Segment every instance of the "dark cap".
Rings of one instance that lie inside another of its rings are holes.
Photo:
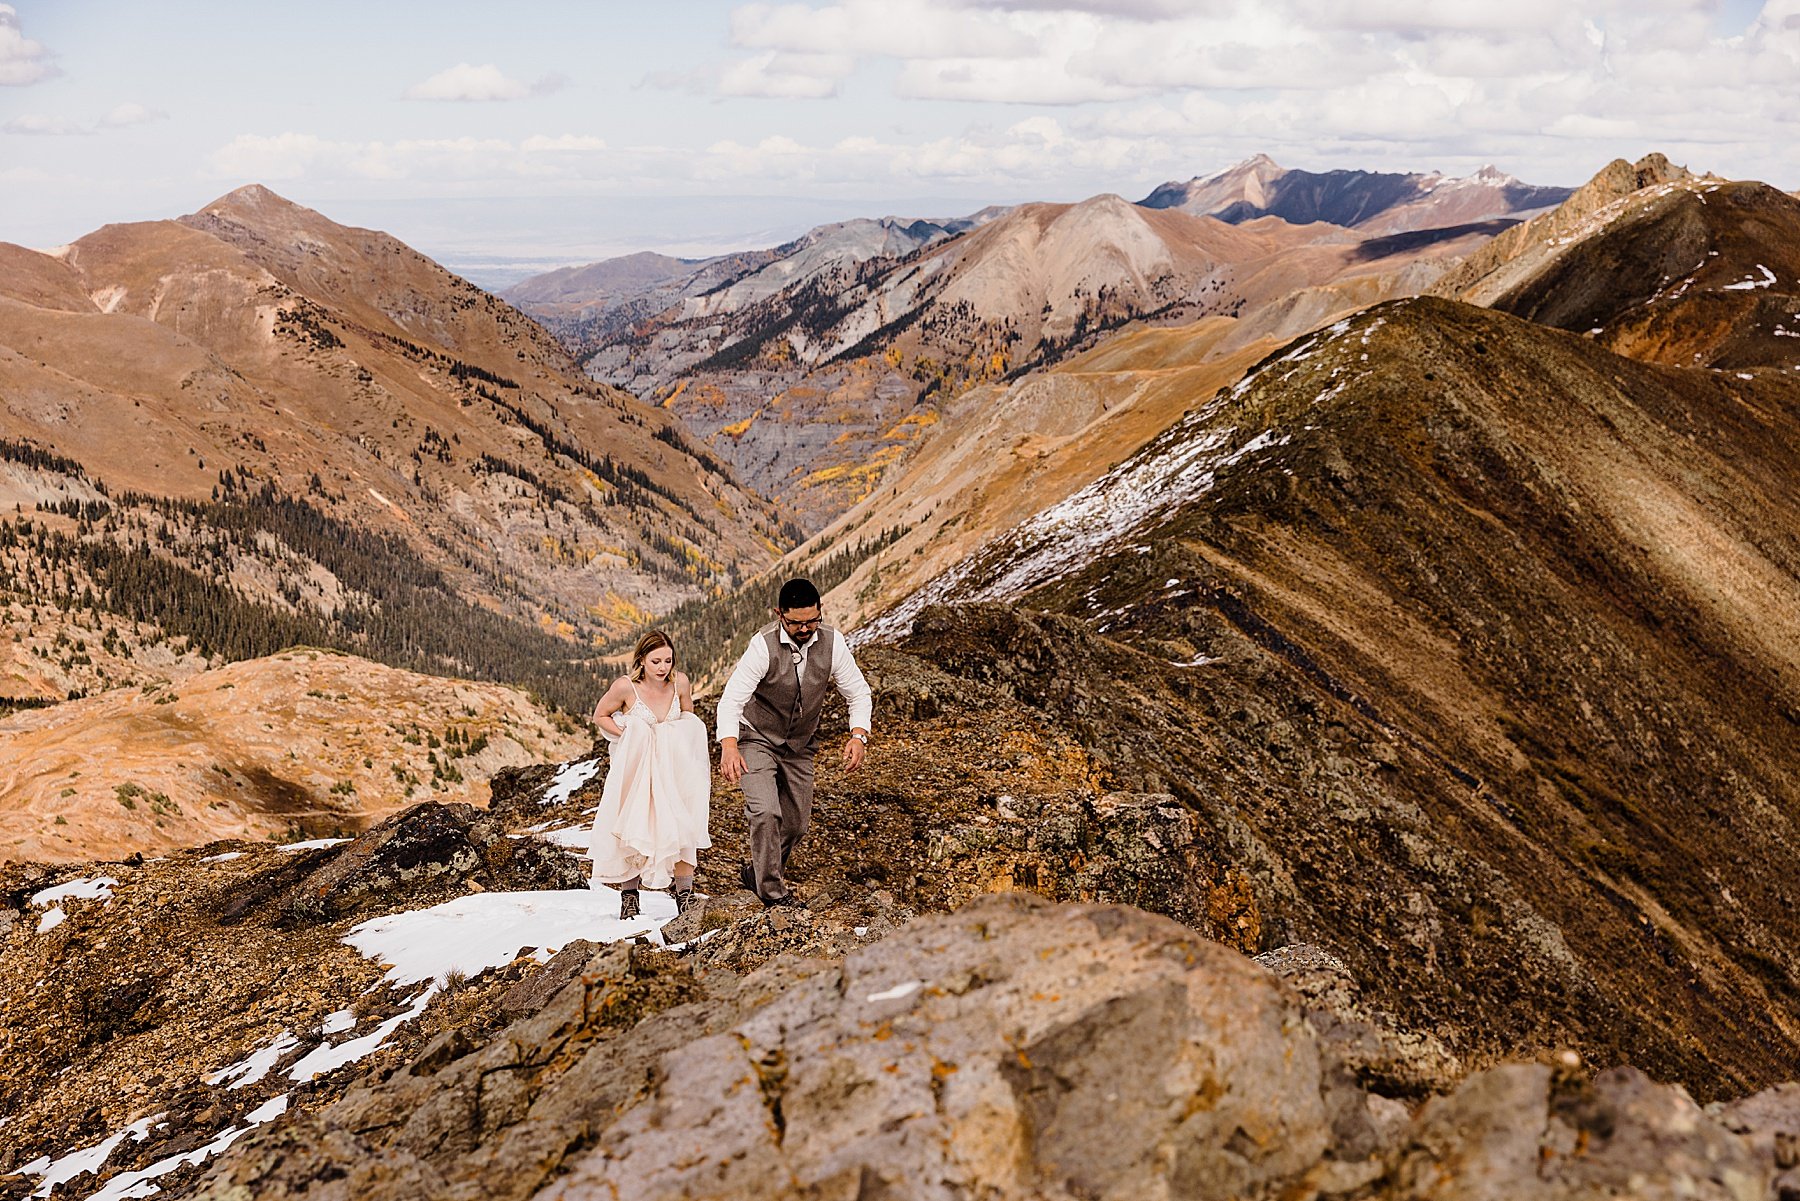
[[[781,611],[817,606],[821,604],[820,594],[812,582],[803,578],[794,578],[784,583],[779,592],[777,607]]]

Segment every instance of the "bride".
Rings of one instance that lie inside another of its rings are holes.
[[[690,679],[675,669],[674,645],[666,633],[653,629],[639,638],[628,675],[615,680],[594,709],[594,723],[611,745],[608,770],[592,833],[593,880],[621,889],[620,918],[626,920],[640,915],[639,886],[660,889],[672,885],[678,913],[691,906],[698,850],[711,845],[708,832],[711,776],[706,726],[694,713]]]

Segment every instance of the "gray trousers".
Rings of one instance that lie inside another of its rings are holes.
[[[792,892],[784,876],[787,861],[809,827],[814,793],[814,745],[799,750],[765,741],[745,729],[738,747],[748,769],[739,783],[745,798],[749,850],[757,895],[766,902],[785,898]]]

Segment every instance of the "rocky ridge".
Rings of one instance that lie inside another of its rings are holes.
[[[1384,305],[1287,349],[1094,486],[1023,526],[922,594],[956,608],[922,611],[906,645],[949,669],[1050,708],[1102,762],[1112,788],[1172,792],[1198,813],[1254,880],[1266,938],[1332,945],[1379,1001],[1418,1023],[1431,1013],[1456,1054],[1555,1040],[1683,1082],[1698,1094],[1777,1081],[1796,1032],[1785,861],[1796,741],[1796,563],[1780,533],[1800,523],[1800,492],[1785,455],[1800,402],[1790,378],[1661,368],[1620,358],[1578,337],[1441,300]],[[972,604],[1011,596],[1057,618]],[[870,633],[908,633],[904,609]],[[1479,996],[1483,1019],[1466,1024],[1454,1015]]]

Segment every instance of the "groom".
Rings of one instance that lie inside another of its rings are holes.
[[[811,814],[819,716],[829,687],[835,686],[848,704],[851,735],[844,745],[843,763],[852,772],[861,766],[869,739],[871,693],[841,631],[822,625],[821,597],[810,580],[792,579],[780,588],[773,622],[753,637],[722,691],[717,710],[717,736],[721,746],[721,774],[727,782],[741,782],[748,825],[750,862],[742,867],[743,882],[769,906],[798,903],[783,874],[789,857],[807,830]]]

